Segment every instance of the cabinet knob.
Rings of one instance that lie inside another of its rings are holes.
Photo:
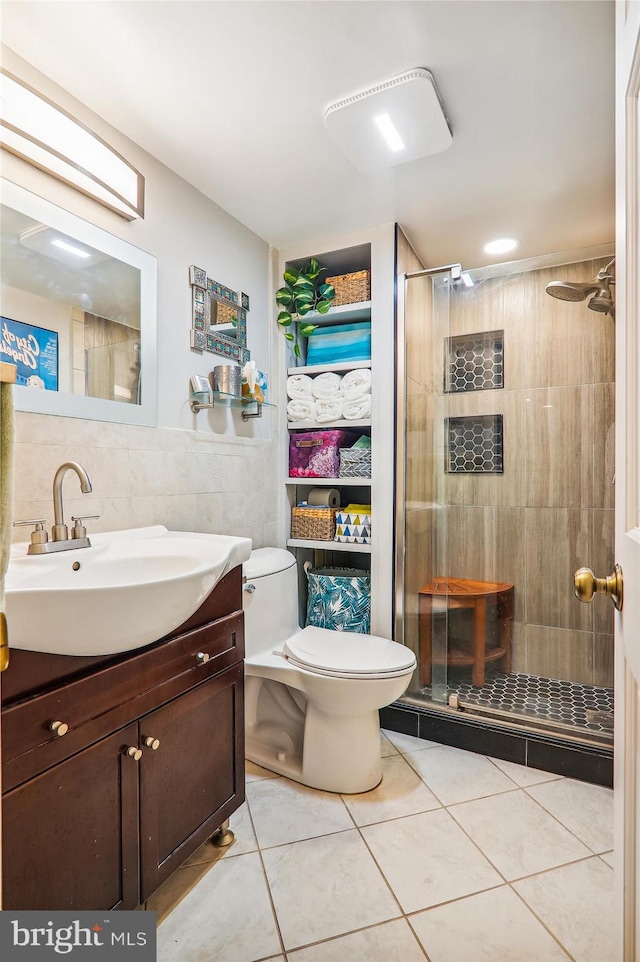
[[[150,748],[154,751],[158,749],[160,745],[160,740],[151,736],[143,736],[143,742],[146,747]]]
[[[129,757],[133,758],[136,762],[139,761],[142,756],[142,750],[134,746],[129,746],[126,750],[125,754]]]
[[[49,726],[49,730],[58,736],[64,736],[68,732],[69,728],[68,724],[61,721],[53,721]]]
[[[196,656],[196,661],[197,659],[198,664],[202,665],[207,663],[210,659],[210,654],[203,652],[198,652]]]

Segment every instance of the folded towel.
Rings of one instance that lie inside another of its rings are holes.
[[[318,423],[323,423],[338,420],[342,418],[343,404],[343,398],[339,396],[335,398],[319,398],[316,402],[316,419]]]
[[[344,398],[350,401],[356,400],[371,392],[371,369],[363,368],[353,370],[344,375],[341,385],[341,390]]]
[[[352,400],[345,399],[343,403],[343,418],[347,420],[363,419],[368,418],[371,414],[371,395],[367,394],[362,397]]]
[[[287,393],[290,399],[312,399],[313,395],[313,380],[307,375],[293,375],[287,378]]]
[[[312,399],[296,398],[290,400],[287,405],[287,416],[289,421],[316,420],[316,402]]]
[[[327,372],[316,376],[313,380],[313,394],[316,399],[334,399],[340,396],[342,376],[336,373],[331,372]]]

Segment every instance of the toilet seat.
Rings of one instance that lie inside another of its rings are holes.
[[[316,674],[345,678],[389,678],[403,675],[415,668],[416,660],[412,651],[404,646],[374,635],[367,635],[331,630],[310,626],[295,633],[283,644],[283,656],[293,665]]]

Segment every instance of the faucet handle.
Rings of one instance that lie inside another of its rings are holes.
[[[71,532],[71,539],[86,538],[86,527],[80,523],[85,520],[99,519],[100,515],[88,515],[84,516],[72,516],[71,520],[75,523]]]
[[[46,519],[31,519],[27,520],[13,521],[13,526],[34,525],[35,529],[31,534],[31,544],[40,544],[48,542],[48,535],[44,528],[44,524],[46,523]]]

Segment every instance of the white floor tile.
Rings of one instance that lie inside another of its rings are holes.
[[[277,932],[264,875],[258,854],[248,854],[218,861],[198,884],[180,903],[159,927],[157,933],[157,962],[208,962],[212,959],[222,959],[226,962],[251,962],[282,952]]]
[[[403,920],[397,920],[328,941],[322,942],[304,949],[288,953],[289,962],[411,962],[425,962],[425,956],[407,922]]]
[[[400,754],[382,759],[383,780],[375,789],[365,793],[343,796],[344,801],[356,824],[365,825],[431,810],[440,807],[439,801],[427,787],[414,770]]]
[[[405,912],[412,912],[499,885],[503,881],[444,809],[433,811],[363,828],[362,832],[376,860]]]
[[[443,804],[448,805],[516,789],[514,783],[484,756],[452,747],[440,745],[427,752],[422,751],[405,754],[406,759]]]
[[[380,739],[381,757],[385,757],[391,755],[399,753],[395,747],[381,730]]]
[[[384,730],[384,734],[397,749],[401,753],[426,749],[436,746],[438,743],[409,735],[388,730]]]
[[[517,791],[452,806],[450,813],[508,881],[574,861],[592,853],[563,827],[522,790]]]
[[[259,845],[263,849],[282,844],[353,829],[353,822],[340,796],[336,794],[315,790],[284,778],[254,781],[245,788]]]
[[[580,962],[621,962],[614,949],[614,922],[613,871],[599,858],[593,857],[585,861],[570,865],[515,883],[514,887],[541,920],[554,934],[573,957]]]
[[[478,894],[410,916],[410,921],[431,962],[542,962],[558,962],[569,958],[552,937],[511,889],[506,886]]]
[[[567,779],[529,787],[526,791],[542,806],[553,815],[595,853],[610,851],[613,846],[613,791],[605,787]]]
[[[397,917],[401,913],[381,874],[358,832],[355,830],[268,849],[263,855],[272,896],[286,951]]]
[[[245,802],[230,818],[230,827],[235,835],[235,840],[228,852],[229,857],[256,851],[258,847],[249,812],[248,804]]]
[[[613,868],[614,866],[614,851],[610,851],[605,853],[601,853],[600,857],[604,860],[606,864]]]
[[[270,771],[246,759],[245,760],[245,781],[246,783],[257,780],[277,778],[282,777],[278,774]]]
[[[520,787],[525,787],[543,782],[546,782],[562,778],[562,776],[529,767],[501,759],[491,758],[491,762],[495,765],[508,776]]]

